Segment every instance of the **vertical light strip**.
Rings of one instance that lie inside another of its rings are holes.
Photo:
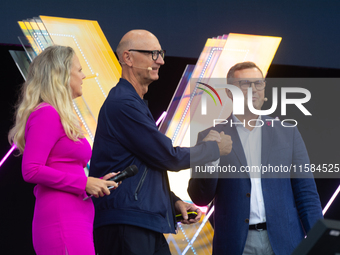
[[[93,143],[94,140],[94,137],[85,121],[80,112],[80,111],[76,105],[74,101],[73,100],[73,105],[76,112],[76,113],[83,124],[85,129],[86,129],[87,132]]]
[[[182,124],[184,120],[186,117],[186,115],[189,110],[189,108],[194,97],[194,96],[198,95],[196,93],[198,85],[197,82],[184,111],[177,127],[172,138],[172,142],[174,142],[182,126]],[[224,49],[220,47],[213,47],[210,52],[210,53],[200,74],[198,80],[198,82],[202,81],[202,80],[204,77],[205,72],[208,67],[213,56],[215,51],[221,51]]]
[[[190,247],[191,249],[194,254],[194,255],[198,255],[197,254],[193,246],[191,245],[187,235],[186,234],[182,226],[180,225],[182,224],[178,224],[178,226],[182,232],[185,238],[188,243],[187,247],[186,248],[183,252],[182,255],[184,255],[187,251]]]
[[[158,126],[162,120],[166,117],[167,113],[165,110],[156,122],[157,127]]]
[[[14,150],[16,147],[15,143],[8,152],[1,161],[0,164],[0,168],[5,161],[10,155]]]
[[[204,218],[200,226],[194,235],[192,239],[188,244],[187,246],[182,253],[182,255],[185,255],[186,253],[195,241],[200,232],[208,220],[211,215],[214,211],[214,206],[213,206],[208,213]]]
[[[338,194],[339,194],[340,190],[340,184],[332,196],[329,201],[326,205],[322,212],[323,214],[324,216],[325,214],[332,203]]]

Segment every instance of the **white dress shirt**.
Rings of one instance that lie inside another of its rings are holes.
[[[244,127],[243,123],[238,120],[234,115],[233,117],[233,124],[237,123],[241,123],[243,124],[237,124],[236,128],[241,141],[247,162],[247,164],[249,167],[254,169],[255,165],[260,171],[258,172],[249,172],[251,184],[250,209],[250,214],[249,223],[250,225],[259,223],[266,222],[266,217],[263,197],[261,181],[261,169],[260,170],[261,162],[261,147],[262,143],[261,140],[262,136],[261,127],[254,127],[251,131]],[[259,120],[256,122],[249,123],[254,126],[260,126]]]

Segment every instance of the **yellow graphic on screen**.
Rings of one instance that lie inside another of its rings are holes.
[[[87,134],[86,137],[92,146],[94,137],[100,108],[111,88],[116,85],[121,75],[121,67],[97,21],[74,19],[61,18],[44,16],[39,16],[39,18],[28,19],[19,23],[20,27],[30,43],[36,54],[38,54],[47,47],[54,44],[73,47],[79,59],[83,69],[84,74],[87,76],[83,83],[82,89],[83,91],[83,96],[74,100],[75,111],[82,122]]]

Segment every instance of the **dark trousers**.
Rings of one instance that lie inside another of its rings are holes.
[[[112,225],[108,225],[97,228],[94,231],[94,240],[96,255],[171,255],[168,244],[163,234],[154,231],[139,227],[130,225],[118,224],[114,224]]]

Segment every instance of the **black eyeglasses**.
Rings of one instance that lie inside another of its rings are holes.
[[[250,81],[248,80],[239,80],[241,81],[236,81],[242,90],[246,90],[250,87],[253,83],[257,91],[265,90],[264,89],[266,85],[265,80]]]
[[[139,52],[144,53],[152,54],[152,58],[155,62],[158,58],[160,54],[163,59],[164,59],[164,58],[166,51],[164,50],[152,50],[154,51],[144,50],[131,49],[127,51],[135,51]]]

